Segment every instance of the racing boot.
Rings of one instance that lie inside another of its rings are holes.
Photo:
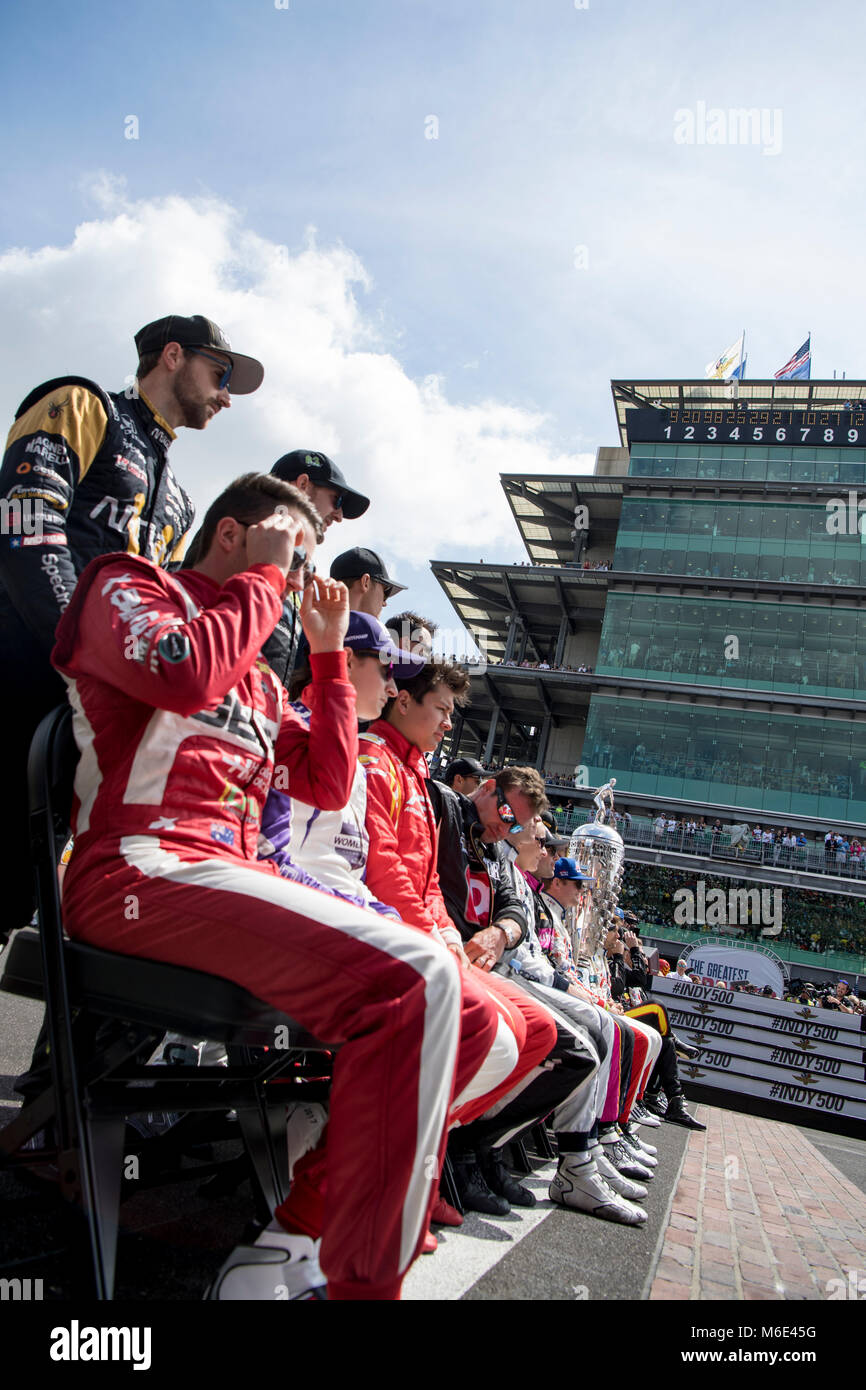
[[[593,1158],[587,1153],[561,1154],[557,1171],[549,1188],[549,1197],[555,1204],[590,1214],[604,1220],[632,1226],[643,1225],[647,1219],[646,1211],[623,1198],[612,1189],[601,1175]]]
[[[618,1195],[628,1201],[634,1202],[642,1200],[648,1195],[648,1189],[642,1184],[631,1180],[620,1173],[605,1155],[601,1145],[597,1144],[590,1152],[600,1175],[608,1185]]]
[[[631,1113],[631,1118],[636,1124],[652,1128],[657,1127],[661,1124],[660,1118],[648,1110],[643,1102],[639,1100],[635,1100],[632,1106]]]
[[[630,1179],[645,1182],[651,1179],[653,1175],[651,1168],[645,1166],[629,1148],[624,1144],[614,1130],[607,1135],[600,1137],[600,1142],[603,1152],[608,1160],[621,1175]]]
[[[651,1154],[643,1146],[640,1141],[635,1141],[627,1132],[618,1127],[620,1140],[625,1146],[645,1168],[654,1169],[658,1163],[657,1157]]]
[[[656,1146],[644,1140],[636,1125],[634,1127],[631,1122],[623,1127],[626,1135],[639,1149],[644,1151],[651,1156],[656,1156],[658,1151]]]
[[[492,1191],[488,1185],[475,1152],[471,1150],[452,1156],[454,1181],[461,1202],[465,1210],[474,1211],[493,1216],[503,1216],[508,1214],[511,1208],[508,1200]]]
[[[685,1105],[683,1096],[679,1095],[670,1100],[665,1115],[666,1121],[691,1130],[700,1131],[706,1130],[706,1125],[694,1118]]]
[[[536,1206],[536,1199],[532,1191],[523,1185],[507,1170],[501,1148],[479,1150],[479,1163],[484,1177],[491,1192],[507,1201],[513,1206],[532,1207]]]

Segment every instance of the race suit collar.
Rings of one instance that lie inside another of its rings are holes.
[[[169,436],[172,441],[176,439],[176,433],[143,392],[139,389],[139,398],[150,413],[155,421]]]
[[[369,727],[368,732],[381,738],[400,760],[417,771],[426,779],[429,775],[426,760],[420,749],[409,741],[395,726],[385,719],[380,719],[373,722]]]
[[[222,587],[218,582],[201,571],[193,568],[183,570],[172,576],[177,580],[200,602],[206,606],[210,606],[217,598]]]

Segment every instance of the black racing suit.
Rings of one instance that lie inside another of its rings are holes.
[[[471,800],[441,783],[432,780],[428,783],[435,816],[440,825],[437,869],[448,913],[466,943],[483,927],[496,925],[500,920],[508,919],[521,927],[521,941],[526,929],[526,915],[502,846],[482,843],[483,827]]]
[[[179,560],[194,515],[190,499],[178,483],[166,457],[174,433],[141,395],[107,392],[87,378],[67,377],[50,381],[32,391],[17,410],[0,472],[0,658],[4,677],[0,683],[0,707],[7,732],[7,827],[3,843],[5,900],[0,935],[29,921],[34,907],[29,850],[26,765],[30,739],[41,718],[65,697],[65,684],[49,664],[56,624],[68,603],[80,572],[94,556],[117,550],[138,554],[165,566]]]

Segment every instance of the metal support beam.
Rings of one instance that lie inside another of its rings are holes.
[[[536,759],[536,767],[540,772],[543,768],[546,757],[552,720],[551,716],[547,714],[544,719],[538,744],[538,751]]]
[[[504,660],[507,661],[512,659],[517,636],[518,626],[518,619],[516,614],[512,613],[510,618],[504,654]]]
[[[544,682],[540,677],[536,677],[535,683],[536,691],[545,711],[545,717],[551,719],[555,727],[559,727],[559,723],[554,713],[554,709],[552,701]]]
[[[566,635],[572,631],[571,624],[565,611],[563,611],[556,643],[553,665],[557,667],[562,666],[565,646]]]
[[[508,747],[511,735],[513,723],[511,716],[504,716],[504,721],[503,734],[501,746],[502,750],[502,760],[505,761],[508,756]]]
[[[492,761],[496,737],[496,733],[500,714],[500,707],[498,703],[493,708],[489,730],[483,758],[482,760],[485,765],[489,765]]]

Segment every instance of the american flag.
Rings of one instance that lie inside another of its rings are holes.
[[[811,354],[810,335],[783,367],[775,373],[775,379],[810,379]]]

